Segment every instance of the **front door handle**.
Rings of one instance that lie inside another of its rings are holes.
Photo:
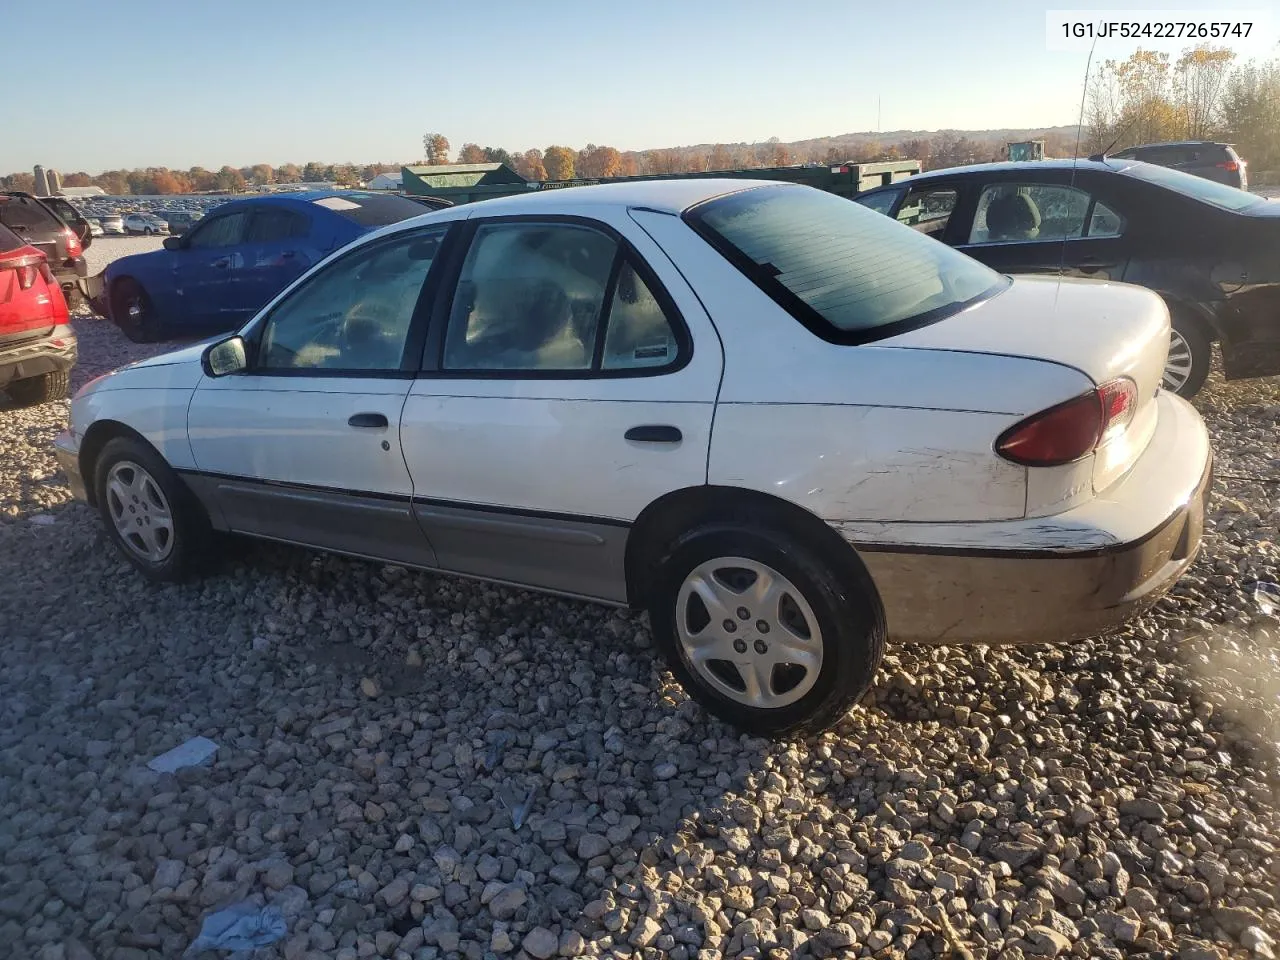
[[[351,415],[348,420],[349,426],[359,428],[386,428],[389,424],[387,417],[383,413],[369,412],[363,412]]]
[[[624,435],[626,440],[630,441],[652,443],[679,443],[682,439],[682,433],[679,428],[669,425],[641,425],[630,428]]]

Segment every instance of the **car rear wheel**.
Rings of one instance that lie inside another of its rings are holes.
[[[129,339],[138,343],[153,342],[159,338],[158,322],[151,300],[141,285],[130,278],[123,278],[113,285],[111,297],[111,316]]]
[[[882,659],[885,633],[882,609],[868,578],[850,584],[825,562],[820,552],[781,529],[734,521],[700,527],[678,540],[661,566],[649,613],[656,642],[685,690],[711,712],[742,729],[767,736],[814,733],[831,727],[865,694]]]
[[[19,406],[31,406],[55,400],[63,399],[67,396],[69,387],[69,370],[56,370],[38,376],[21,379],[9,383],[6,389],[14,403]]]
[[[1190,398],[1200,391],[1208,374],[1212,355],[1210,342],[1198,325],[1181,314],[1174,313],[1170,336],[1170,347],[1162,381],[1163,388],[1185,398]]]
[[[200,504],[163,459],[144,443],[131,437],[118,437],[105,444],[96,464],[96,499],[108,534],[125,559],[150,579],[165,582],[181,581],[198,572],[210,554],[211,528]]]

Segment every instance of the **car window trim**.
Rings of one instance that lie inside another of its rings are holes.
[[[441,273],[442,262],[456,243],[459,220],[445,223],[427,224],[361,244],[324,263],[323,267],[292,288],[266,312],[257,317],[241,334],[246,341],[250,364],[242,375],[277,378],[394,379],[412,380],[417,372],[417,358],[421,355]],[[433,261],[416,299],[399,367],[382,369],[294,368],[263,368],[258,365],[263,335],[272,316],[291,299],[321,275],[346,260],[382,246],[389,246],[408,238],[408,242],[441,229],[445,231],[441,241],[441,249]]]
[[[621,232],[608,223],[585,216],[564,214],[520,214],[472,217],[463,222],[456,255],[447,272],[441,276],[440,287],[432,307],[427,341],[416,376],[421,379],[462,380],[537,380],[542,381],[627,379],[668,375],[683,369],[692,359],[694,344],[687,324],[675,301],[648,262]],[[502,223],[562,223],[593,229],[611,239],[617,247],[610,271],[596,332],[592,367],[579,370],[446,370],[443,363],[445,339],[463,265],[480,226]],[[602,369],[603,346],[621,267],[625,263],[629,263],[657,301],[677,342],[676,358],[661,366]]]

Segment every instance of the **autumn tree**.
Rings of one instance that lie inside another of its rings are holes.
[[[443,134],[430,132],[423,135],[424,154],[428,165],[441,165],[449,163],[450,143]]]
[[[102,188],[106,194],[114,196],[121,196],[129,194],[129,184],[124,171],[116,170],[102,173],[93,178],[93,184]]]
[[[232,167],[224,165],[217,173],[215,179],[216,189],[228,192],[233,192],[243,190],[245,186],[245,182],[239,171]]]
[[[313,161],[305,164],[301,172],[301,178],[302,182],[316,182],[326,180],[326,165]]]
[[[509,167],[514,169],[515,159],[508,151],[503,148],[493,147],[485,147],[483,152],[485,156],[485,162],[496,163],[502,163]]]
[[[534,181],[543,181],[547,179],[547,171],[544,165],[542,151],[534,148],[514,156],[514,170],[527,180]]]
[[[575,163],[576,155],[574,151],[568,147],[552,145],[548,147],[543,153],[542,159],[547,179],[554,181],[571,179],[575,178]]]
[[[151,175],[150,192],[165,195],[187,193],[191,192],[190,182],[183,173],[166,170],[160,170]]]
[[[262,163],[251,166],[248,177],[255,185],[264,185],[270,183],[274,176],[274,171],[271,164]]]
[[[723,144],[715,144],[712,149],[708,159],[708,168],[711,170],[728,170],[733,168],[733,155],[729,148]]]
[[[1215,130],[1222,99],[1235,54],[1230,48],[1202,44],[1184,51],[1175,65],[1176,100],[1182,123],[1182,135],[1190,139],[1205,139]]]
[[[33,173],[18,172],[10,174],[0,179],[0,182],[6,190],[12,190],[26,192],[33,192],[35,182]]]
[[[1261,63],[1251,61],[1233,71],[1226,85],[1220,108],[1223,132],[1256,172],[1280,171],[1280,60]]]
[[[488,162],[488,159],[484,149],[477,144],[473,143],[465,143],[458,154],[457,163],[462,164],[482,164]]]
[[[622,154],[620,161],[618,176],[630,177],[639,175],[639,166],[636,154],[632,152]]]
[[[69,187],[86,187],[92,185],[92,179],[86,172],[73,172],[62,177],[62,185]]]
[[[575,167],[578,176],[589,178],[604,178],[620,176],[621,156],[618,150],[612,147],[589,144],[579,151],[575,163]]]
[[[300,182],[302,175],[302,170],[298,165],[291,163],[287,163],[275,169],[275,177],[277,182],[286,183],[291,183]]]

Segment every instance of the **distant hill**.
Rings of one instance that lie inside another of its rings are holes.
[[[893,144],[916,139],[929,139],[942,136],[968,139],[974,141],[1014,142],[1026,140],[1060,138],[1074,140],[1079,129],[1075,124],[1034,128],[1004,128],[977,130],[945,128],[934,130],[891,130],[878,132],[864,131],[793,141],[779,141],[780,145],[799,153],[808,153],[816,150],[823,151],[832,148],[855,148],[874,143]],[[710,151],[717,143],[701,143],[676,149],[699,151]],[[732,147],[757,146],[765,140],[752,143],[742,142],[723,144]]]

